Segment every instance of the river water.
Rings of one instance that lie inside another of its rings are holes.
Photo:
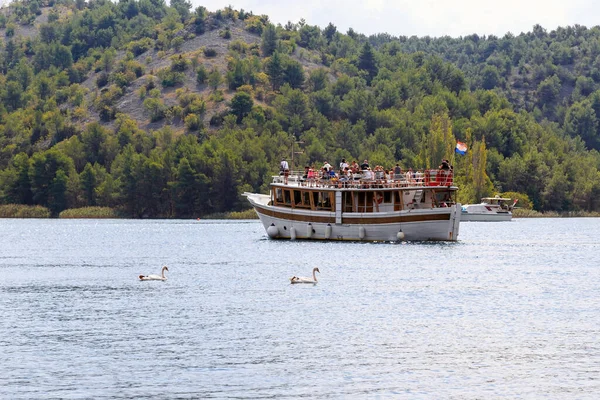
[[[0,220],[0,399],[213,398],[319,398],[492,399],[504,398],[597,399],[600,395],[600,219],[519,219],[503,223],[462,223],[458,243],[337,243],[270,241],[258,221],[134,220],[4,220]],[[318,285],[289,285],[291,275],[309,276],[314,265],[320,268]],[[162,265],[169,266],[168,281],[139,282],[138,274],[158,274]]]

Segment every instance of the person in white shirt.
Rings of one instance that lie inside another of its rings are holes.
[[[340,170],[345,171],[349,166],[350,165],[346,162],[345,158],[343,158],[340,164]]]
[[[282,159],[280,165],[280,170],[283,174],[284,178],[284,184],[288,184],[289,169],[289,165],[287,161],[284,159]]]

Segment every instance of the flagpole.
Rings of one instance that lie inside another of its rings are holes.
[[[455,169],[455,164],[456,146],[458,144],[455,144],[452,154],[452,161],[451,163],[452,179],[454,183],[455,181],[456,174]]]
[[[455,144],[452,154],[452,159],[451,166],[454,167],[456,151],[456,144]]]

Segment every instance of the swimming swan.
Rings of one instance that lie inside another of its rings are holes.
[[[149,275],[147,276],[143,275],[139,275],[139,279],[143,281],[154,280],[159,280],[163,281],[167,280],[167,279],[164,274],[165,274],[165,271],[168,271],[168,267],[167,266],[163,266],[161,271],[161,275]]]
[[[312,279],[308,277],[298,277],[294,276],[290,278],[290,280],[291,284],[306,283],[312,284],[316,284],[317,283],[317,279],[315,273],[318,272],[320,273],[319,269],[316,267],[312,270],[313,275]]]

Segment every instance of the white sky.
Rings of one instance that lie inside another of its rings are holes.
[[[436,37],[448,35],[454,37],[463,36],[475,33],[482,35],[494,34],[501,37],[508,32],[515,34],[531,31],[534,25],[538,24],[550,31],[558,27],[577,24],[591,27],[600,24],[600,1],[596,0],[425,0],[244,0],[214,0],[209,3],[191,0],[194,6],[203,5],[211,12],[230,5],[234,8],[269,15],[271,22],[284,24],[288,21],[297,22],[303,17],[308,24],[324,27],[331,21],[344,34],[351,26],[356,32],[368,35],[386,32],[395,36],[428,36]]]

